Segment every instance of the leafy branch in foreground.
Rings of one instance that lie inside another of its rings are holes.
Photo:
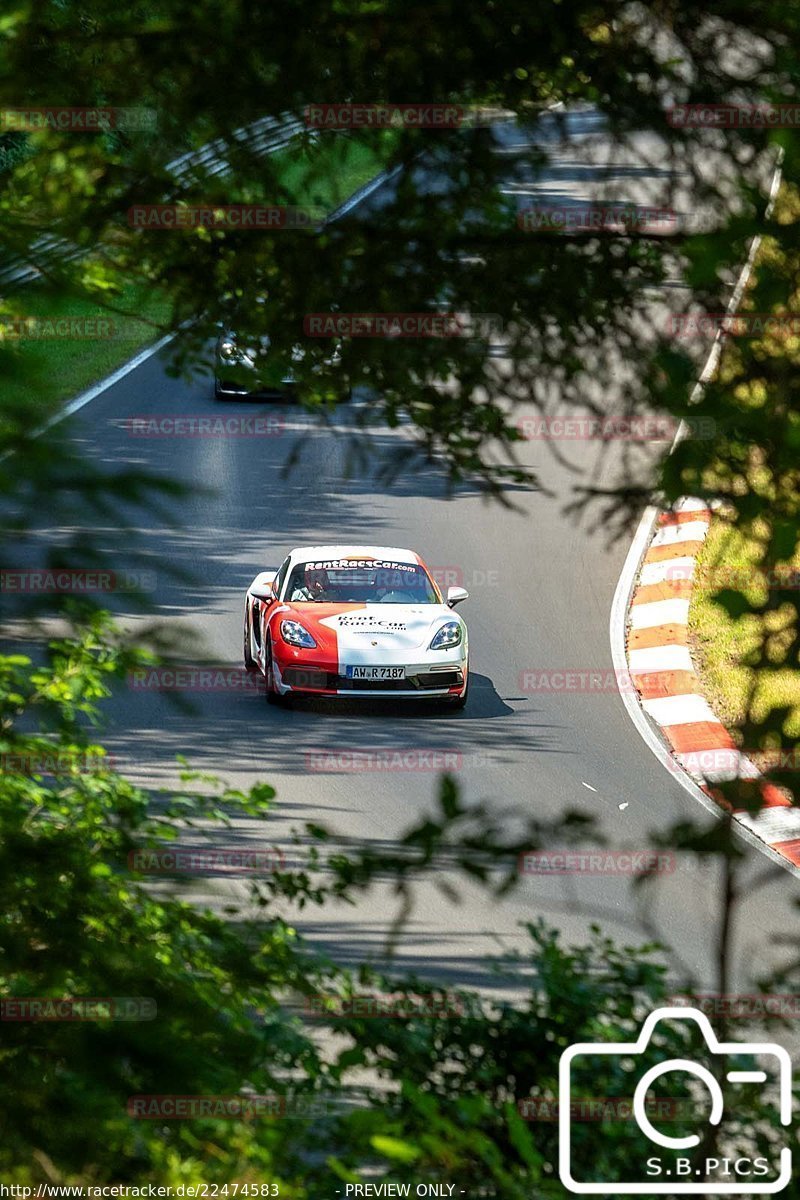
[[[217,913],[177,900],[173,886],[131,868],[131,851],[177,843],[195,827],[207,831],[245,815],[268,821],[275,793],[264,783],[244,793],[187,769],[183,791],[152,797],[115,772],[91,732],[111,679],[131,666],[138,652],[118,643],[107,617],[97,614],[53,646],[49,665],[33,665],[21,654],[1,658],[0,870],[6,883],[0,926],[0,998],[6,1015],[0,1052],[0,1083],[6,1096],[0,1144],[0,1172],[16,1181],[127,1182],[142,1175],[161,1183],[274,1179],[296,1200],[316,1195],[323,1178],[355,1180],[366,1170],[392,1182],[437,1169],[465,1183],[480,1169],[489,1195],[554,1194],[555,1125],[532,1125],[531,1111],[552,1111],[558,1055],[577,1035],[623,1036],[666,992],[665,952],[653,945],[623,950],[597,933],[591,945],[567,949],[543,925],[530,925],[531,950],[496,964],[499,981],[516,995],[512,1003],[415,979],[344,970],[311,954],[286,918],[291,905],[345,900],[385,880],[394,881],[405,913],[415,880],[432,878],[450,893],[449,873],[503,892],[512,885],[518,851],[557,837],[581,840],[588,828],[567,816],[562,825],[534,822],[509,839],[499,814],[464,806],[451,779],[442,782],[439,811],[407,833],[389,855],[336,851],[322,863],[333,836],[313,826],[298,837],[311,843],[306,867],[254,883],[248,899],[225,891]],[[624,1122],[602,1154],[610,1179],[626,1169],[633,1153]],[[167,1106],[181,1095],[210,1106],[177,1120]],[[755,1104],[742,1118],[770,1135],[769,1115]],[[376,994],[394,1006],[388,1015],[364,1009],[363,997]],[[596,1153],[587,1134],[581,1144],[588,1164]],[[72,1020],[49,1019],[67,1002]],[[614,1096],[614,1079],[594,1082]]]

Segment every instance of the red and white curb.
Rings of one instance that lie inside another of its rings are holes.
[[[710,798],[716,799],[714,785],[733,778],[758,779],[762,775],[754,763],[740,750],[703,695],[702,684],[693,664],[688,643],[688,617],[696,560],[709,529],[712,513],[703,501],[688,498],[677,503],[670,511],[658,513],[640,561],[637,578],[630,596],[627,617],[626,648],[627,667],[642,710],[658,730],[668,749],[672,768],[688,774]],[[764,781],[761,787],[763,807],[755,816],[743,810],[732,813],[737,825],[786,862],[784,863],[800,875],[800,811],[778,786]]]

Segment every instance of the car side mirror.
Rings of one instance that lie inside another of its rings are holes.
[[[448,588],[446,601],[447,605],[452,608],[457,604],[468,598],[469,594],[465,588],[458,586],[451,586]]]
[[[250,595],[254,598],[268,603],[276,599],[276,594],[274,588],[274,583],[277,572],[270,571],[260,573],[256,577],[248,590]]]

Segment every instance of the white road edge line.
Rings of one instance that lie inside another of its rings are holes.
[[[383,171],[358,189],[326,218],[324,224],[328,225],[346,215],[360,204],[386,183],[392,180],[402,171],[404,164],[400,163],[389,171]]]
[[[660,509],[652,504],[643,513],[621,572],[611,606],[609,627],[612,661],[618,678],[627,679],[628,671],[625,638],[628,608],[639,566],[657,522]],[[622,688],[620,696],[636,729],[653,754],[681,787],[719,821],[721,816],[720,807],[685,771],[677,774],[670,767],[673,757],[644,712],[637,697],[628,688]],[[800,877],[800,870],[739,822],[734,821],[734,830],[737,837],[762,853],[783,869],[796,877]],[[755,237],[728,305],[728,313],[738,304],[748,281],[761,240],[760,235]],[[718,331],[704,368],[692,393],[692,399],[698,396],[703,386],[716,368],[720,352],[721,331]],[[771,213],[780,183],[783,156],[781,151],[773,176],[766,215]],[[670,453],[681,438],[682,425],[676,433]]]
[[[40,427],[38,434],[43,433],[81,409],[104,392],[115,385],[174,340],[175,332],[166,335],[150,346],[144,349],[109,375],[73,399],[61,410]],[[389,172],[382,172],[360,188],[342,205],[332,213],[328,220],[340,218],[349,212],[385,183],[391,180],[402,168],[402,163]]]
[[[87,404],[121,380],[161,350],[174,339],[176,333],[169,333],[150,346],[144,349],[109,375],[73,399],[61,410],[40,427],[37,433],[41,434],[81,409]]]
[[[108,376],[79,395],[69,402],[66,407],[43,424],[37,433],[41,434],[76,412],[141,365],[171,342],[177,334],[173,332],[164,336],[154,344],[146,348]],[[405,164],[400,163],[389,171],[383,171],[358,189],[326,218],[325,224],[332,223],[351,211],[386,183],[394,179],[402,170]],[[551,106],[547,106],[547,110],[559,108],[561,101]]]

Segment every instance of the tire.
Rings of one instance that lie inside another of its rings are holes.
[[[273,672],[271,641],[268,637],[265,649],[265,653],[266,669],[264,678],[265,682],[265,694],[267,703],[275,706],[284,707],[288,706],[286,698],[276,691],[274,683]]]
[[[258,665],[252,657],[250,649],[250,632],[249,609],[246,605],[244,622],[243,651],[244,668],[249,674],[258,671]]]

